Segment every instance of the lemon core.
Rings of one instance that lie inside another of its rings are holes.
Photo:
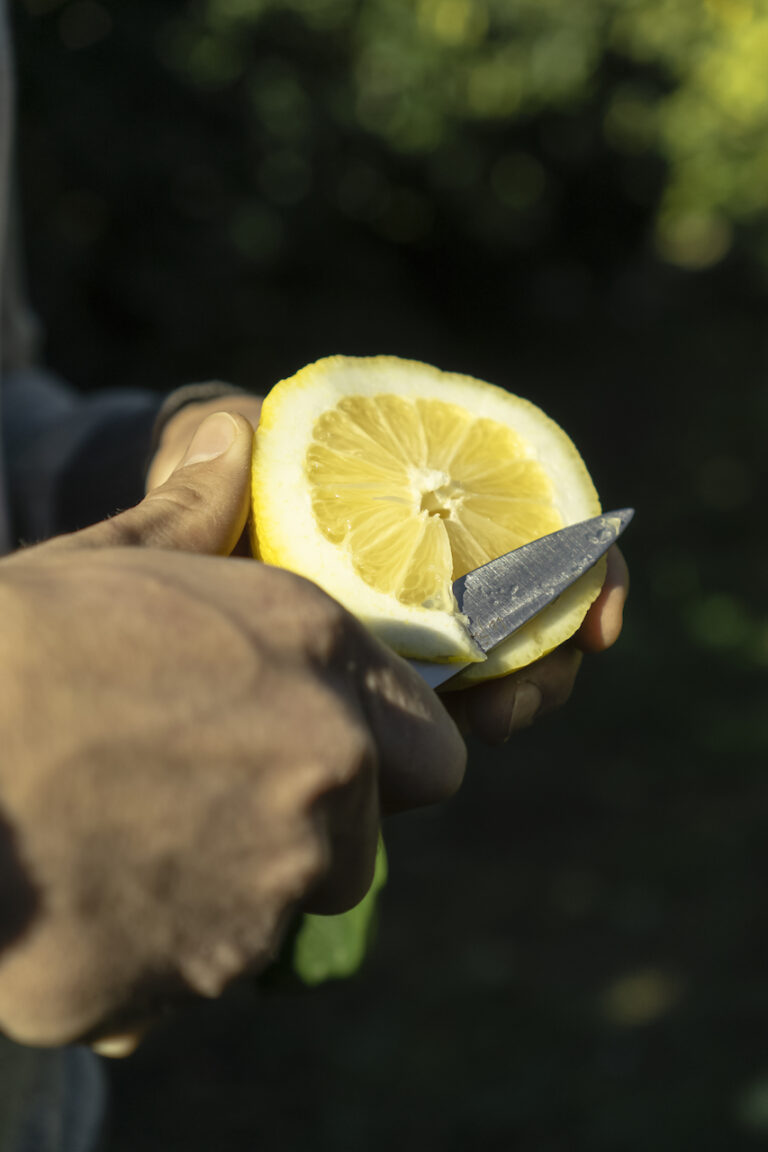
[[[459,406],[435,399],[409,399],[384,393],[373,397],[346,397],[317,420],[306,456],[306,474],[315,518],[326,539],[346,550],[353,568],[369,586],[396,598],[400,603],[450,610],[452,581],[501,554],[563,525],[553,503],[552,485],[519,436],[493,419],[475,419]]]

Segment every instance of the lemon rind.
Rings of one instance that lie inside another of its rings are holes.
[[[497,647],[487,660],[471,639],[464,618],[454,613],[401,604],[363,582],[340,547],[325,538],[315,523],[303,461],[316,419],[346,395],[398,395],[407,398],[432,397],[463,406],[477,418],[487,418],[515,428],[534,460],[540,460],[553,485],[553,500],[564,526],[600,513],[600,501],[581,457],[567,434],[536,405],[501,388],[462,374],[445,372],[430,365],[391,356],[361,357],[332,356],[317,361],[277,384],[265,398],[253,457],[253,548],[264,561],[307,576],[344,605],[386,643],[403,656],[442,662],[472,662],[460,678],[463,683],[502,675],[533,662],[574,634],[603,585],[604,565],[589,572],[523,629]]]

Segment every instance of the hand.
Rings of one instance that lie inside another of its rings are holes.
[[[443,702],[463,733],[474,735],[487,744],[498,745],[565,703],[573,690],[583,654],[605,651],[615,643],[621,633],[623,612],[629,589],[628,569],[620,549],[616,545],[607,553],[607,575],[601,594],[591,607],[579,631],[570,643],[563,645],[534,664],[514,674],[463,691],[446,693]],[[183,408],[166,428],[160,448],[150,469],[148,487],[165,478],[178,462],[201,419],[217,404],[241,413],[257,428],[262,401],[258,398],[234,394],[230,397]]]
[[[252,430],[244,418],[218,415],[201,424],[182,465],[136,508],[99,525],[16,554],[0,563],[0,608],[4,622],[0,795],[3,897],[0,901],[0,1026],[21,1043],[58,1044],[128,1028],[187,994],[217,995],[233,979],[260,969],[274,956],[293,910],[338,911],[358,901],[371,879],[380,813],[433,802],[454,793],[462,778],[466,749],[437,698],[407,665],[376,642],[353,618],[315,586],[285,571],[225,556],[241,534],[247,513]]]

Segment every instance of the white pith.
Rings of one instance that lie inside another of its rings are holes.
[[[482,655],[472,643],[462,618],[454,612],[403,604],[367,584],[358,574],[345,548],[327,540],[315,521],[304,460],[316,420],[346,395],[391,395],[440,399],[461,406],[477,418],[486,417],[516,430],[531,457],[541,462],[553,486],[553,503],[565,526],[600,512],[596,493],[580,457],[562,430],[533,405],[493,386],[417,364],[384,357],[360,360],[336,357],[309,367],[278,386],[267,400],[254,463],[254,508],[263,559],[306,575],[340,601],[401,654],[442,661],[482,660]],[[489,659],[464,673],[465,678],[494,676],[531,662],[572,634],[602,585],[603,570],[593,570],[529,625],[495,651]],[[432,514],[450,519],[459,517],[465,494],[446,469],[413,466],[407,473],[412,514],[426,521]]]

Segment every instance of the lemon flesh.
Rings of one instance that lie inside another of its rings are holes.
[[[394,357],[357,358],[331,357],[310,366],[274,387],[265,400],[254,453],[252,526],[255,554],[265,561],[300,573],[326,589],[401,655],[443,662],[471,662],[461,678],[464,682],[501,675],[532,662],[574,633],[603,584],[604,564],[586,575],[530,623],[486,657],[473,641],[450,588],[455,579],[507,551],[600,511],[599,500],[581,458],[567,435],[537,407],[493,385]]]

